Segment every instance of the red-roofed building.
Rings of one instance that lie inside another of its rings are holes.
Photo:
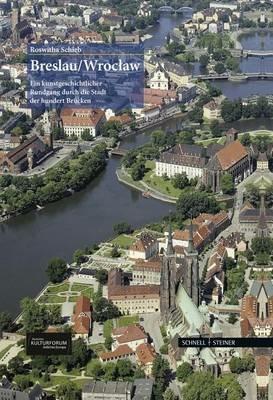
[[[112,346],[112,350],[116,349],[122,345],[126,344],[132,349],[135,351],[137,347],[141,344],[147,343],[148,339],[147,335],[144,330],[140,325],[129,325],[129,326],[121,328],[113,329],[112,334],[113,342]]]
[[[90,135],[94,137],[98,134],[101,126],[106,120],[104,111],[99,109],[83,108],[62,108],[60,116],[62,121],[63,128],[66,135],[70,136],[74,135],[80,138],[84,131],[89,131]]]
[[[156,238],[154,236],[147,232],[143,232],[140,237],[134,244],[129,247],[129,258],[134,259],[142,259],[146,260],[153,257],[157,255],[158,251],[158,242]]]
[[[136,349],[136,359],[138,364],[144,371],[146,375],[150,376],[152,373],[152,368],[154,360],[156,356],[156,353],[154,348],[151,344],[147,343],[143,343],[145,344],[140,344]]]
[[[209,161],[204,171],[204,183],[212,188],[212,190],[217,192],[221,190],[221,177],[225,174],[230,174],[232,177],[235,185],[242,181],[253,172],[253,161],[250,153],[245,146],[243,146],[239,140],[235,140],[230,142],[223,148],[216,153]]]
[[[79,337],[87,339],[91,331],[92,320],[90,299],[84,296],[80,296],[77,301],[75,307],[74,314],[72,320],[74,324],[73,329],[74,332],[76,337]]]
[[[113,351],[100,353],[99,357],[101,362],[106,362],[115,361],[113,362],[123,359],[130,359],[131,361],[135,361],[135,351],[126,344],[123,344]]]

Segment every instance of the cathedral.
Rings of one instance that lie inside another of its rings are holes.
[[[160,298],[161,319],[164,324],[167,324],[170,320],[171,315],[176,307],[176,295],[179,284],[182,284],[186,292],[198,308],[200,300],[199,275],[198,252],[195,250],[193,242],[193,227],[191,222],[189,230],[190,235],[187,249],[185,249],[185,256],[181,261],[181,263],[177,269],[176,258],[172,242],[172,236],[171,225],[169,228],[167,247],[165,254],[163,256],[161,271]]]
[[[173,247],[171,226],[169,229],[166,250],[162,258],[161,271],[160,296],[160,301],[161,321],[166,327],[167,332],[170,339],[169,354],[172,366],[175,368],[185,361],[190,363],[196,371],[205,369],[217,376],[220,367],[222,371],[228,371],[228,363],[231,357],[232,349],[227,350],[224,358],[220,349],[200,348],[183,348],[178,346],[178,337],[209,337],[207,336],[221,337],[223,333],[216,318],[210,327],[210,316],[208,307],[204,300],[200,305],[200,294],[199,273],[198,254],[194,247],[193,240],[193,228],[191,223],[189,229],[190,235],[188,246],[185,250],[185,255],[178,263]]]

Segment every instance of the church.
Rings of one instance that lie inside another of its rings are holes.
[[[220,367],[224,371],[228,370],[228,363],[234,349],[226,349],[223,357],[220,349],[200,348],[183,348],[178,346],[178,337],[209,337],[207,336],[221,337],[223,333],[217,319],[210,327],[210,316],[208,307],[204,301],[200,305],[200,294],[199,271],[198,254],[193,245],[193,228],[191,223],[189,230],[189,239],[188,246],[185,250],[185,256],[177,268],[174,248],[173,247],[171,226],[169,229],[166,250],[162,258],[161,271],[160,296],[160,309],[162,322],[166,327],[169,338],[170,336],[169,354],[172,366],[175,368],[184,362],[189,362],[195,370],[201,370],[205,369],[217,376]]]

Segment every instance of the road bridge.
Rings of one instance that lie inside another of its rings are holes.
[[[246,57],[252,56],[255,57],[272,57],[273,55],[273,50],[243,50],[243,56]]]
[[[174,9],[173,7],[169,6],[162,6],[158,9],[160,12],[175,13],[188,13],[193,11],[194,10],[190,7],[181,7],[178,9]]]
[[[209,75],[197,75],[193,77],[199,80],[205,81],[224,80],[238,81],[242,80],[259,79],[273,79],[273,72],[247,72],[249,73],[235,75],[227,74],[217,75],[219,74]]]

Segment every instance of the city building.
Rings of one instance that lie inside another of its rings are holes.
[[[161,176],[166,175],[170,178],[178,174],[185,173],[189,179],[198,178],[202,178],[203,174],[203,170],[205,166],[207,161],[205,148],[201,146],[184,144],[177,144],[169,150],[162,153],[161,154],[158,160],[156,160],[156,169],[155,171],[157,176]]]
[[[35,384],[32,388],[27,391],[21,391],[12,384],[6,377],[2,377],[1,379],[0,377],[0,400],[43,400],[47,399],[47,395],[39,384]]]
[[[119,309],[121,313],[128,314],[137,314],[150,313],[154,312],[159,311],[159,285],[138,285],[122,286],[110,287],[110,289],[108,284],[108,299],[112,301]]]
[[[210,102],[206,103],[203,107],[203,118],[209,120],[218,120],[220,117],[221,119],[221,107],[216,101],[212,100]]]
[[[128,254],[130,259],[141,259],[146,260],[156,256],[158,253],[158,242],[156,238],[151,234],[147,232],[142,232],[139,239],[137,239],[135,243],[129,247],[129,251]]]
[[[241,309],[241,335],[244,337],[251,336],[264,337],[268,337],[272,336],[273,322],[273,286],[271,280],[254,280],[251,287],[249,294],[245,296],[242,300]]]
[[[107,381],[107,382],[91,380],[83,386],[82,393],[82,400],[152,400],[153,383],[153,379],[135,379],[133,383],[125,381],[124,382],[116,381]]]
[[[197,94],[197,88],[195,84],[189,83],[189,84],[179,87],[177,90],[178,101],[183,104],[189,103],[190,102],[196,98]]]
[[[122,345],[128,345],[129,347],[135,351],[137,347],[141,344],[144,344],[148,342],[148,337],[146,333],[145,332],[143,327],[139,325],[131,325],[127,326],[113,329],[112,334],[113,343],[112,344],[112,351],[113,351],[118,348]]]
[[[132,280],[131,284],[134,285],[147,285],[145,284],[159,285],[160,283],[161,260],[158,258],[151,258],[153,259],[145,260],[136,260],[136,263],[133,265],[132,270]]]
[[[130,361],[135,362],[135,350],[134,350],[129,346],[127,344],[123,344],[118,347],[114,350],[106,352],[103,352],[99,354],[99,358],[102,363],[107,362],[115,362],[119,360],[129,359]]]
[[[261,194],[260,207],[256,208],[248,201],[245,202],[240,210],[239,215],[240,231],[248,237],[252,237],[254,235],[259,235],[261,234],[260,230],[264,231],[265,235],[270,235],[272,231],[273,227],[273,209],[266,207],[264,196],[265,195]]]
[[[257,160],[257,170],[262,171],[267,171],[269,170],[268,165],[268,158],[266,153],[264,151],[262,154],[260,151]]]
[[[160,64],[158,64],[158,65],[154,71],[150,74],[149,82],[150,88],[155,89],[159,89],[168,90],[169,88],[170,83],[169,81],[169,77],[167,73],[164,69],[164,67]]]
[[[79,138],[81,138],[82,133],[88,131],[92,137],[96,137],[97,136],[102,125],[106,120],[104,111],[99,109],[81,108],[62,108],[60,116],[65,134],[69,136],[76,136]]]
[[[210,187],[213,191],[217,192],[221,190],[221,176],[224,174],[230,174],[232,177],[235,184],[236,185],[242,181],[253,172],[253,160],[250,153],[246,147],[241,144],[239,140],[233,140],[235,141],[228,142],[225,147],[218,151],[208,162],[204,170],[204,175],[203,180],[206,185]]]
[[[153,363],[156,356],[156,353],[154,348],[151,344],[147,343],[144,343],[139,345],[136,349],[136,357],[137,363],[144,371],[146,376],[151,376],[152,372]]]
[[[153,396],[153,385],[154,381],[151,379],[147,379],[140,378],[142,379],[135,379],[134,384],[134,394],[132,400],[152,400]]]
[[[100,381],[90,381],[83,386],[82,393],[82,400],[130,400],[132,399],[133,389],[133,384],[130,382],[123,382],[115,381],[117,382],[110,381],[106,382]]]
[[[75,334],[76,338],[82,338],[86,339],[88,338],[91,331],[92,322],[91,309],[90,299],[84,296],[80,296],[77,300],[74,313],[72,320],[74,324],[73,327],[73,331]]]
[[[17,174],[23,172],[28,169],[31,169],[38,165],[38,164],[52,153],[52,149],[38,136],[34,135],[15,148],[4,154],[0,155],[0,173],[8,173]]]

